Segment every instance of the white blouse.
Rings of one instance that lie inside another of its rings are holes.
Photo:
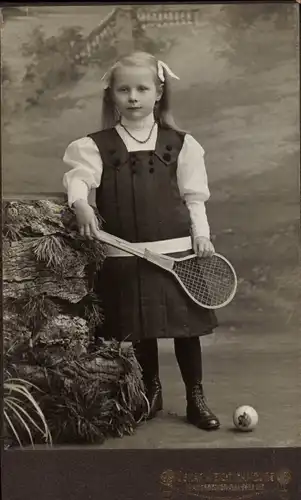
[[[190,135],[186,134],[182,149],[178,157],[177,178],[180,194],[185,201],[190,213],[192,235],[210,238],[210,230],[207,218],[205,204],[210,196],[204,159],[204,151],[201,145]],[[94,141],[88,137],[83,137],[70,143],[65,152],[63,159],[64,163],[71,167],[71,170],[64,174],[63,184],[68,194],[69,207],[78,199],[88,200],[89,191],[100,186],[103,169],[103,163],[98,149]],[[156,124],[148,141],[144,144],[140,144],[130,137],[122,127],[118,124],[116,128],[128,151],[149,150],[154,150],[158,131]],[[137,127],[127,123],[123,119],[123,123],[137,139],[142,140],[146,139],[151,128],[144,125]]]

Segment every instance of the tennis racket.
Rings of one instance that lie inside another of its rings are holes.
[[[223,307],[230,303],[235,295],[237,287],[237,277],[234,269],[230,262],[220,254],[216,253],[211,257],[207,258],[201,258],[193,254],[180,258],[174,258],[169,256],[156,253],[147,249],[138,248],[134,243],[130,243],[120,238],[114,236],[99,229],[97,239],[102,242],[124,251],[132,255],[142,258],[172,274],[189,297],[199,306],[209,309],[215,309]]]

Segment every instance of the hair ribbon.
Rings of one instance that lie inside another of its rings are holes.
[[[172,72],[172,71],[167,64],[160,60],[159,59],[157,64],[158,68],[158,76],[162,83],[163,82],[165,81],[164,72],[164,68],[166,72],[171,78],[173,78],[179,80],[179,77]]]

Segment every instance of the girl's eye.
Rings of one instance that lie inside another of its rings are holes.
[[[148,90],[148,87],[141,85],[137,87],[137,90],[140,92],[144,92]],[[130,89],[127,87],[119,87],[117,90],[120,92],[130,92]]]

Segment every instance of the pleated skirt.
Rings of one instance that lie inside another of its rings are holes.
[[[196,337],[210,334],[219,325],[214,311],[200,307],[190,299],[172,274],[140,258],[132,256],[130,257],[107,257],[104,262],[103,267],[96,280],[95,291],[101,298],[104,312],[104,323],[97,329],[96,334],[106,340],[133,341],[155,338],[171,338]],[[191,252],[188,251],[169,255],[177,257],[185,256]]]

